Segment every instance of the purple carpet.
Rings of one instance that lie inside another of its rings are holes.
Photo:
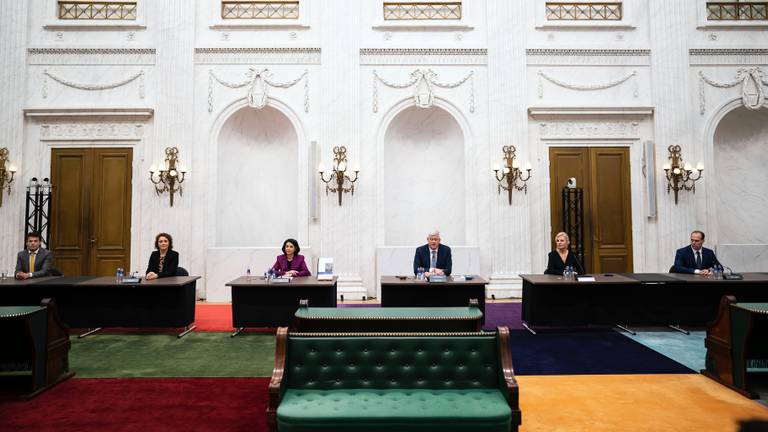
[[[521,303],[517,302],[507,302],[489,303],[487,302],[485,306],[485,320],[484,329],[489,330],[493,330],[499,326],[506,326],[511,330],[525,329],[521,324]]]

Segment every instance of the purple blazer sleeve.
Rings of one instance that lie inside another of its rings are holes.
[[[311,273],[308,268],[305,261],[304,256],[300,255],[296,255],[294,258],[291,270],[295,270],[299,273],[296,275],[302,277],[307,276],[311,276]],[[288,270],[288,263],[287,258],[283,255],[278,255],[275,263],[272,268],[278,276],[285,274]]]
[[[294,270],[298,271],[297,276],[303,277],[307,276],[311,276],[311,273],[308,268],[305,261],[304,256],[298,254],[294,259],[295,263],[294,264]]]

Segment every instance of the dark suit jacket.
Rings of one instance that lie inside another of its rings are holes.
[[[439,244],[437,252],[437,257],[436,268],[442,269],[447,276],[451,274],[452,265],[451,248],[445,245]],[[417,267],[423,267],[427,272],[430,267],[430,254],[429,245],[426,244],[417,248],[414,257],[413,268],[414,274],[417,274]]]
[[[157,274],[159,278],[176,276],[179,260],[179,253],[173,250],[168,250],[164,259],[163,272],[159,271],[160,252],[156,250],[151,254],[146,272],[145,273],[153,272]]]
[[[47,276],[53,264],[53,253],[43,248],[39,248],[35,260],[35,270],[32,275],[33,278]],[[17,258],[17,262],[15,272],[29,273],[29,251],[26,249],[18,253]]]
[[[716,264],[720,264],[712,250],[704,247],[701,248],[702,263],[701,267],[697,267],[694,253],[690,245],[677,250],[674,263],[673,270],[674,273],[684,273],[693,274],[698,269],[707,269],[711,268]]]
[[[556,250],[550,252],[548,255],[548,261],[547,268],[544,273],[554,275],[562,275],[565,268],[565,266],[572,266],[579,275],[585,274],[585,270],[575,254],[570,249],[564,263]]]
[[[306,265],[304,256],[298,254],[294,255],[293,260],[289,263],[285,254],[277,255],[276,261],[272,268],[272,270],[276,272],[279,277],[290,270],[294,270],[298,271],[297,276],[303,277],[306,276],[311,276],[311,273]]]

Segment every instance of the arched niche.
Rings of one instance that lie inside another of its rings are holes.
[[[747,245],[768,244],[768,227],[765,223],[763,216],[768,209],[765,198],[765,190],[768,180],[768,109],[753,111],[740,107],[727,113],[718,124],[714,134],[714,144],[713,149],[715,181],[718,187],[718,192],[715,198],[717,204],[718,244]]]
[[[298,155],[298,140],[296,131],[288,118],[277,109],[268,106],[259,110],[246,107],[240,109],[228,118],[222,126],[218,137],[217,178],[216,247],[273,247],[281,244],[285,238],[295,237],[297,226],[298,167],[296,162]]]
[[[465,166],[465,148],[464,137],[460,126],[452,115],[444,109],[435,106],[428,108],[409,107],[398,113],[389,124],[384,136],[383,168],[385,244],[389,246],[407,246],[423,242],[428,232],[438,228],[446,242],[455,245],[463,245],[466,241]]]

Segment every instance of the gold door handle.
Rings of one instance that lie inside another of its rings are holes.
[[[91,245],[95,245],[97,240],[98,239],[92,238],[94,239],[90,239],[90,241]]]

